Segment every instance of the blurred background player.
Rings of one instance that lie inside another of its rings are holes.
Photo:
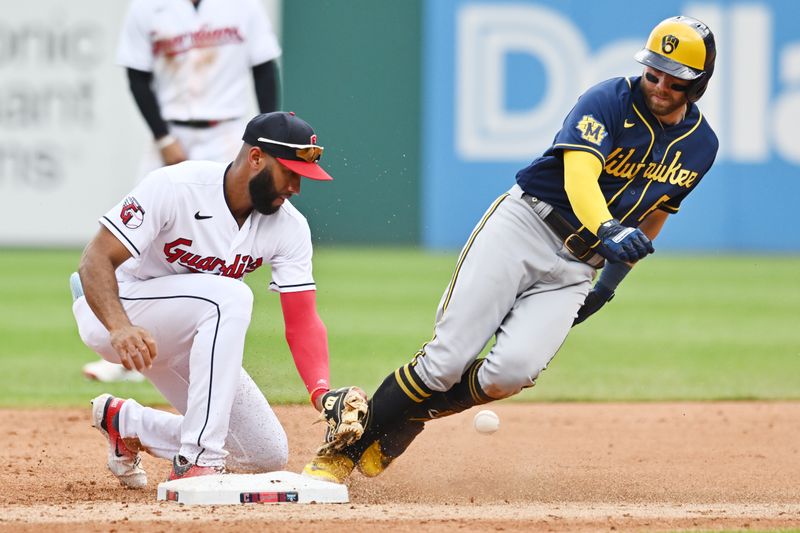
[[[307,476],[342,483],[356,466],[367,476],[377,476],[406,449],[429,421],[516,394],[533,385],[565,341],[571,327],[592,315],[614,296],[614,291],[635,263],[654,251],[651,241],[659,234],[669,214],[677,213],[682,202],[714,164],[719,140],[695,102],[703,95],[713,72],[716,54],[713,34],[704,23],[688,17],[673,17],[658,24],[634,59],[645,66],[641,76],[606,80],[588,89],[569,112],[550,149],[516,174],[516,184],[490,206],[464,245],[454,273],[437,309],[433,338],[418,351],[412,360],[387,376],[370,401],[364,433],[359,440],[338,449],[328,442],[302,472]],[[630,326],[622,321],[614,324],[614,334],[624,338]],[[484,359],[478,357],[493,336],[496,341]],[[603,271],[593,288],[592,281],[599,268]]]
[[[260,0],[133,0],[124,21],[116,61],[126,69],[132,95],[153,136],[154,142],[147,146],[139,170],[137,181],[156,168],[188,160],[209,160],[227,163],[235,157],[240,145],[240,136],[250,112],[250,80],[252,75],[258,108],[262,114],[278,109],[279,75],[277,60],[282,51]],[[101,359],[83,366],[85,377],[105,382],[124,381],[141,381],[143,376]]]

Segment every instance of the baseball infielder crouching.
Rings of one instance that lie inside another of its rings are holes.
[[[671,17],[656,26],[635,59],[644,65],[642,76],[609,79],[586,90],[565,119],[550,149],[516,174],[516,185],[492,203],[462,249],[454,273],[437,309],[433,338],[420,349],[410,362],[388,375],[372,397],[365,431],[359,441],[340,447],[330,442],[304,469],[305,475],[342,483],[356,466],[366,476],[378,475],[407,448],[428,421],[515,394],[534,383],[553,358],[573,326],[595,313],[608,301],[633,264],[655,251],[650,241],[658,235],[669,214],[675,213],[711,167],[718,148],[717,138],[696,103],[706,89],[714,69],[715,43],[710,29],[700,21],[687,17]],[[495,343],[484,359],[477,357],[494,336]],[[602,266],[602,272],[594,287],[591,280]]]
[[[226,466],[241,471],[271,471],[285,468],[288,451],[286,435],[264,396],[242,366],[245,335],[250,323],[253,294],[242,278],[260,267],[271,267],[270,289],[280,294],[287,343],[315,407],[319,410],[325,394],[336,397],[337,391],[329,392],[329,367],[326,329],[316,310],[310,232],[307,221],[288,200],[300,192],[302,176],[317,180],[332,180],[318,162],[323,151],[310,125],[292,113],[277,112],[256,116],[245,126],[242,147],[232,164],[192,160],[154,171],[100,220],[101,228],[85,249],[78,269],[84,293],[74,301],[73,310],[82,340],[105,359],[142,372],[180,414],[156,410],[106,394],[93,399],[93,423],[109,439],[108,466],[125,486],[137,488],[147,484],[138,453],[140,448],[173,462],[169,479],[223,472]]]

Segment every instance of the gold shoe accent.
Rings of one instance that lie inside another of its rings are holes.
[[[367,448],[360,458],[358,464],[358,468],[361,473],[368,477],[375,477],[381,474],[391,463],[393,459],[383,454],[379,441],[375,441]]]
[[[346,456],[337,454],[331,455],[318,455],[309,463],[303,468],[302,475],[311,478],[319,480],[342,484],[350,474],[354,468],[354,462]]]

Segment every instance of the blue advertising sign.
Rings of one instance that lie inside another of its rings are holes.
[[[736,251],[800,251],[800,233],[794,229],[800,195],[800,57],[800,1],[744,2],[631,3],[623,0],[589,1],[492,1],[440,0],[426,2],[424,16],[422,240],[430,248],[459,248],[488,204],[513,184],[516,172],[546,150],[578,96],[593,84],[612,77],[639,75],[642,68],[632,57],[642,47],[651,29],[662,20],[682,13],[707,23],[715,34],[718,54],[713,78],[698,105],[719,137],[720,148],[715,165],[668,223],[656,242],[659,250]]]

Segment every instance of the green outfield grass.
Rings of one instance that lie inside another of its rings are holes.
[[[644,261],[629,277],[607,309],[575,329],[536,387],[517,397],[527,401],[686,400],[727,399],[800,399],[800,257],[691,257],[662,254]],[[315,262],[319,308],[329,332],[333,385],[357,384],[371,392],[392,369],[408,360],[431,335],[435,307],[455,265],[456,252],[435,254],[412,249],[317,248]],[[81,405],[104,390],[152,403],[162,402],[160,395],[148,384],[96,384],[82,378],[80,366],[95,357],[79,340],[71,313],[67,276],[77,265],[80,251],[0,250],[0,406]],[[277,295],[266,290],[269,269],[261,269],[248,279],[256,294],[256,306],[246,348],[245,365],[273,403],[306,401],[306,394],[285,343]]]

